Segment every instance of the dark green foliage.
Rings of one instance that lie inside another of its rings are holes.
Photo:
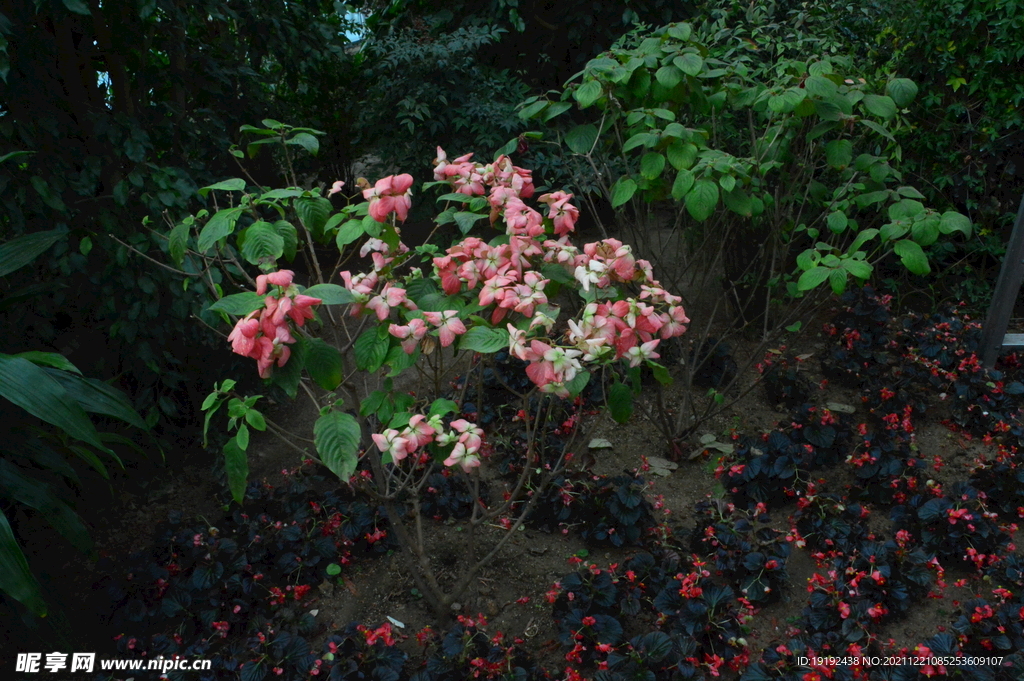
[[[184,4],[163,0],[143,3],[4,3],[0,8],[0,78],[5,82],[0,118],[0,241],[56,229],[63,233],[30,274],[7,285],[19,301],[0,312],[14,349],[47,346],[66,352],[88,375],[119,375],[151,425],[165,417],[194,424],[197,370],[211,356],[209,335],[192,319],[221,284],[218,272],[209,277],[175,275],[143,259],[143,252],[165,262],[169,243],[164,233],[139,226],[144,217],[166,211],[172,221],[181,216],[200,186],[222,178],[234,164],[223,150],[238,140],[239,125],[269,116],[299,118],[330,130],[334,140],[347,140],[343,92],[352,60],[345,52],[344,22],[330,2],[266,5],[208,2]],[[345,146],[321,149],[322,168],[339,175],[350,158]],[[336,98],[340,104],[324,107],[323,97]],[[269,173],[255,169],[257,180]]]

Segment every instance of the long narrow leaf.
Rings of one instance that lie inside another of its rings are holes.
[[[26,359],[0,354],[0,395],[31,414],[63,430],[70,435],[107,453],[113,455],[102,443],[94,426],[84,411],[58,382],[42,369]]]
[[[31,478],[19,467],[4,459],[0,459],[0,491],[10,498],[38,511],[45,520],[80,551],[88,555],[93,553],[94,544],[86,527],[79,516],[64,502],[55,495],[51,487],[45,483]]]
[[[4,513],[0,509],[0,590],[23,604],[39,617],[45,617],[47,613],[47,606],[41,595],[41,589],[30,569],[24,555],[13,534],[12,530]]]
[[[148,431],[149,427],[133,407],[123,393],[101,381],[73,374],[56,369],[46,368],[45,371],[60,384],[84,411],[115,417],[138,428]]]

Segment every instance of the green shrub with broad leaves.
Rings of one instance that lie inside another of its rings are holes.
[[[0,353],[0,591],[42,618],[49,609],[8,517],[13,512],[34,511],[75,548],[90,557],[94,555],[93,542],[84,523],[67,499],[69,487],[82,484],[71,461],[79,459],[107,480],[109,460],[122,467],[121,459],[112,447],[139,447],[123,434],[99,431],[89,414],[117,419],[143,432],[149,429],[123,393],[101,381],[86,377],[60,353],[29,351],[12,354]],[[66,235],[61,229],[23,235],[0,245],[0,277],[6,277],[28,265]],[[11,302],[8,296],[0,297],[0,305]]]

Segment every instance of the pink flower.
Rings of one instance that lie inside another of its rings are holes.
[[[417,414],[412,416],[408,425],[401,435],[415,443],[416,448],[421,447],[433,442],[436,429],[430,425],[425,416],[421,414]]]
[[[298,294],[293,298],[291,309],[287,311],[288,316],[292,319],[297,326],[302,327],[306,319],[313,319],[314,315],[313,308],[321,304],[323,299],[316,298],[302,294]]]
[[[407,354],[412,354],[419,342],[426,334],[428,330],[423,320],[418,318],[409,320],[409,324],[403,326],[392,324],[389,327],[389,333],[399,339],[404,339],[402,343],[403,350]]]
[[[401,433],[394,429],[386,429],[383,434],[372,434],[371,437],[378,448],[381,452],[390,454],[394,462],[398,462],[404,459],[408,454],[416,449],[416,442],[407,437],[403,437]]]
[[[458,317],[458,312],[454,310],[448,310],[443,312],[424,312],[423,314],[426,320],[433,325],[438,328],[440,340],[442,347],[449,347],[454,341],[456,336],[466,333],[466,328],[463,323]]]
[[[232,350],[237,354],[245,356],[249,356],[253,349],[255,344],[255,338],[260,329],[260,325],[259,320],[255,319],[256,311],[239,320],[236,324],[228,339],[232,344]]]
[[[561,190],[541,196],[538,201],[549,205],[548,218],[552,219],[555,235],[563,236],[573,231],[575,223],[579,216],[579,210],[568,201],[574,196]]]
[[[287,287],[291,285],[293,280],[294,272],[289,270],[281,270],[271,273],[257,276],[256,281],[257,286],[256,293],[263,296],[266,292],[268,283],[276,286]]]
[[[369,213],[377,222],[384,222],[392,212],[396,213],[398,221],[405,221],[411,206],[411,197],[408,192],[414,182],[410,174],[400,174],[386,177],[376,182],[374,187],[363,191],[364,198],[370,200]]]
[[[345,182],[340,180],[333,183],[331,188],[328,192],[327,196],[329,197],[337,193],[341,192],[341,191],[345,184]]]

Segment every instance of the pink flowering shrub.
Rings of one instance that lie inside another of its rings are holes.
[[[431,258],[429,271],[413,268],[405,276],[399,273],[411,254],[400,242],[390,244],[380,239],[367,240],[363,253],[372,253],[373,270],[362,274],[340,273],[353,301],[351,315],[373,312],[408,355],[414,354],[428,335],[435,336],[445,348],[474,328],[480,331],[459,349],[492,351],[507,343],[511,355],[529,363],[527,374],[539,389],[565,398],[575,391],[569,385],[583,373],[585,364],[604,365],[625,359],[632,368],[656,360],[659,341],[683,334],[689,321],[678,297],[666,292],[654,277],[649,262],[635,258],[630,247],[612,238],[577,247],[570,239],[580,212],[569,202],[573,195],[558,191],[538,197],[547,214],[526,204],[534,192],[531,173],[502,156],[490,164],[473,163],[469,154],[450,161],[439,147],[434,180],[449,185],[453,192],[448,198],[470,202],[478,196],[481,216],[506,235],[490,242],[472,235]],[[562,319],[560,309],[548,295],[564,286],[576,291],[582,299],[582,313],[571,319]],[[428,290],[433,283],[446,295],[438,309],[422,309],[409,290]],[[375,186],[408,188],[408,182],[386,177]],[[389,207],[399,221],[407,205]],[[371,215],[389,208],[382,203],[371,210]],[[468,316],[476,321],[467,327]],[[578,393],[585,380],[575,386]]]
[[[349,204],[330,217],[329,198],[345,191],[342,181],[320,190],[273,190],[247,200],[259,206],[290,198],[306,238],[322,242],[334,238],[344,256],[358,254],[369,261],[366,271],[340,271],[340,285],[324,281],[334,273],[321,267],[311,243],[305,244],[316,282],[307,290],[295,283],[293,271],[277,268],[285,239],[300,234],[256,218],[239,246],[244,258],[264,271],[253,280],[255,290],[225,297],[210,310],[240,316],[228,338],[234,352],[256,360],[259,374],[295,397],[304,371],[328,394],[325,403],[304,385],[320,412],[313,439],[321,462],[346,482],[371,477],[400,544],[411,548],[418,587],[438,613],[445,613],[484,563],[471,566],[451,591],[442,590],[428,569],[424,545],[405,525],[402,499],[409,499],[418,514],[416,489],[440,465],[472,480],[489,451],[484,429],[460,415],[462,403],[441,396],[455,356],[471,353],[478,360],[502,351],[526,363],[523,393],[513,390],[535,441],[527,445],[539,466],[522,466],[515,487],[499,505],[474,504],[469,528],[501,519],[512,528],[519,526],[533,507],[522,492],[548,486],[572,456],[570,449],[546,451],[531,402],[540,393],[562,398],[578,396],[596,371],[615,382],[607,392],[613,418],[628,419],[633,392],[619,377],[647,365],[662,382],[670,381],[667,370],[658,364],[660,342],[684,334],[689,321],[678,296],[669,294],[654,277],[651,264],[635,257],[630,246],[611,238],[579,245],[572,240],[579,214],[571,193],[556,191],[537,196],[531,173],[503,155],[487,164],[473,162],[471,153],[451,160],[439,147],[432,184],[447,189],[437,224],[455,223],[464,236],[444,250],[431,243],[411,249],[402,243],[401,225],[411,210],[413,177],[401,173],[370,183],[360,179],[363,202]],[[235,381],[223,381],[202,406],[208,418],[223,404],[229,408],[229,430],[238,431],[224,449],[229,485],[236,500],[242,502],[248,473],[246,455],[250,427],[282,436],[288,432],[254,409],[259,396],[245,398],[234,393]],[[345,305],[355,323],[338,328],[339,348],[316,336],[317,308],[322,305]],[[434,375],[434,385],[410,394],[396,390],[391,380],[424,358],[422,376]],[[232,180],[210,188],[244,192],[244,182]],[[471,232],[479,222],[496,230],[488,237]],[[370,473],[353,477],[361,458],[369,462]],[[241,213],[233,212],[213,223],[215,227]],[[366,381],[348,380],[361,370]],[[581,426],[577,420],[570,428],[574,437]]]

